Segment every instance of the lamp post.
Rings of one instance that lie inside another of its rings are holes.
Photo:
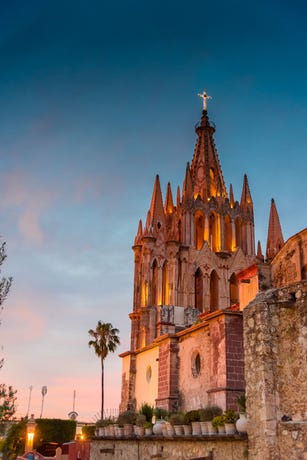
[[[35,431],[36,422],[35,424],[34,414],[31,414],[31,416],[27,423],[26,443],[25,444],[25,452],[28,452],[33,450],[33,443]]]

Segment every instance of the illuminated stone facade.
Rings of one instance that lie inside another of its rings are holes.
[[[191,164],[187,164],[182,193],[178,187],[175,203],[170,183],[163,201],[158,175],[155,181],[151,204],[144,227],[140,221],[133,248],[135,257],[133,310],[130,314],[131,324],[131,346],[129,351],[123,354],[123,376],[121,410],[139,407],[144,401],[173,411],[178,407],[190,409],[215,403],[224,407],[233,405],[236,395],[244,390],[242,331],[242,314],[239,307],[239,295],[240,289],[237,274],[258,261],[255,253],[253,204],[247,178],[244,176],[240,202],[235,200],[232,185],[227,192],[213,137],[215,128],[209,120],[207,111],[203,110],[200,122],[196,128],[197,140]],[[258,277],[254,294],[258,292]],[[204,391],[199,392],[200,385]]]

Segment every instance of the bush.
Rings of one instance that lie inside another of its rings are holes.
[[[239,411],[242,413],[245,413],[246,411],[246,398],[245,394],[241,394],[237,399],[237,403],[239,407]]]
[[[236,412],[231,409],[227,409],[224,413],[225,424],[226,423],[235,423],[238,418],[238,416]]]
[[[119,426],[123,426],[126,424],[130,424],[135,425],[136,421],[137,415],[134,411],[128,410],[120,414],[119,415],[117,421],[117,422]]]
[[[140,414],[138,415],[137,416],[136,421],[136,425],[140,427],[143,427],[146,421],[146,416],[144,414]]]
[[[225,419],[224,415],[217,415],[219,416],[215,416],[212,420],[212,423],[213,427],[217,428],[219,426],[223,426],[225,423]]]
[[[214,417],[221,415],[222,415],[223,411],[219,406],[207,406],[206,408],[202,409],[199,410],[200,414],[200,421],[212,421]]]
[[[153,415],[154,408],[148,404],[147,403],[143,403],[140,409],[139,413],[145,415],[147,421],[151,422]]]
[[[36,419],[36,423],[34,441],[34,448],[38,449],[38,447],[45,443],[54,442],[59,443],[63,443],[71,441],[75,439],[76,429],[76,421],[72,420],[50,419]]]
[[[170,416],[170,422],[173,426],[176,425],[180,425],[184,424],[184,414],[182,413],[175,413]]]
[[[157,407],[155,409],[154,407],[153,414],[155,415],[156,419],[162,419],[164,420],[168,418],[169,414],[169,412],[165,409]]]
[[[20,422],[12,425],[9,429],[5,439],[2,447],[3,457],[4,460],[15,460],[18,455],[22,455],[24,452],[25,443],[26,435],[26,419]]]
[[[199,410],[193,410],[186,412],[186,413],[184,417],[184,423],[187,425],[191,424],[193,422],[200,421],[200,415]]]

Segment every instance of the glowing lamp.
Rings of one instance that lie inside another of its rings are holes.
[[[27,429],[26,440],[25,452],[29,452],[29,451],[33,450],[33,443],[35,432],[35,427],[36,425],[33,413],[28,421],[26,429]]]

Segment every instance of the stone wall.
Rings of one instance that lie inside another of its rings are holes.
[[[306,436],[307,404],[307,281],[290,285],[284,288],[270,290],[257,296],[255,300],[244,310],[244,338],[247,409],[249,420],[248,434],[249,438],[249,460],[272,460],[307,459],[307,440]],[[295,425],[295,430],[290,422],[282,423],[285,418],[292,420]]]
[[[246,460],[247,440],[238,436],[221,436],[210,439],[200,436],[196,437],[180,438],[173,437],[169,438],[150,436],[137,439],[108,439],[92,440],[91,447],[90,460],[149,460],[153,459],[170,460],[190,460],[194,459],[219,460]]]

